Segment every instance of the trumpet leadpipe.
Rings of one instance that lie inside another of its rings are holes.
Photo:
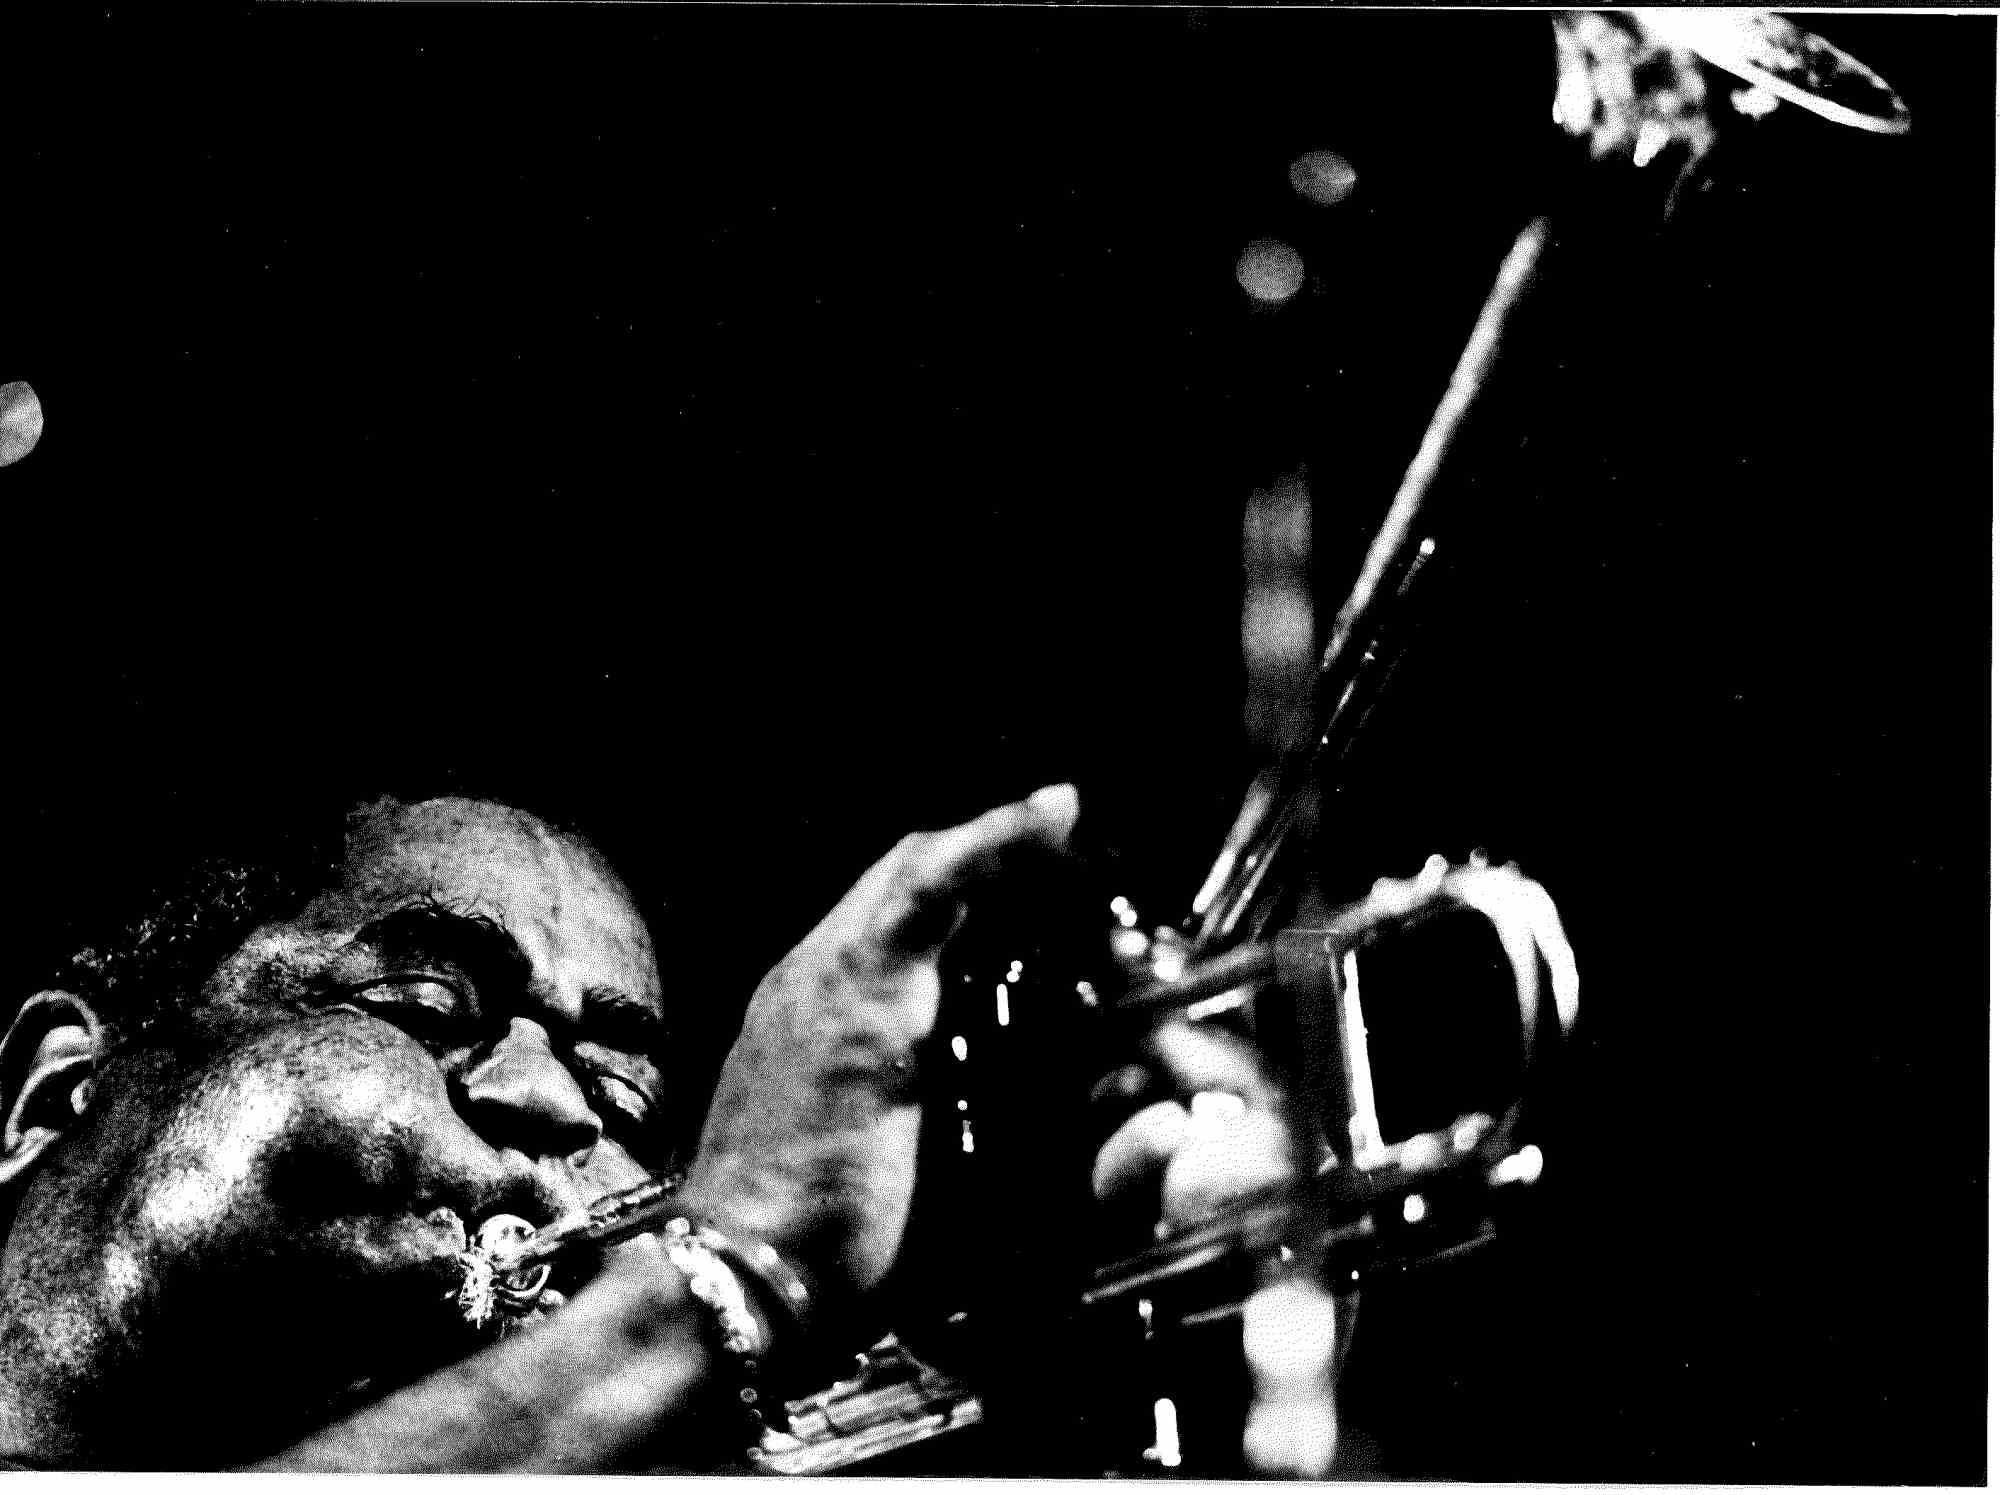
[[[555,1220],[522,1239],[500,1244],[491,1253],[493,1269],[503,1277],[517,1276],[585,1248],[604,1248],[663,1227],[671,1219],[686,1213],[686,1204],[679,1199],[677,1179],[657,1177],[625,1190],[604,1195],[585,1208]]]

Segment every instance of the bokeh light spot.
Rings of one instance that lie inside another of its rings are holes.
[[[1292,162],[1289,174],[1292,187],[1303,198],[1318,205],[1331,206],[1344,200],[1354,191],[1358,178],[1355,169],[1344,156],[1329,150],[1316,150],[1302,154]]]
[[[1304,276],[1303,262],[1297,251],[1288,244],[1276,239],[1260,239],[1247,246],[1238,261],[1236,272],[1238,283],[1254,299],[1270,304],[1280,304],[1291,299],[1302,287]]]
[[[0,468],[19,461],[34,449],[43,431],[44,417],[42,405],[36,393],[26,381],[15,381],[0,386]]]

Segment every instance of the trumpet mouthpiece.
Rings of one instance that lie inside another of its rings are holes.
[[[536,1304],[547,1285],[552,1268],[545,1262],[521,1268],[511,1265],[536,1234],[535,1226],[520,1216],[503,1213],[489,1217],[476,1230],[469,1245],[459,1258],[463,1276],[456,1302],[467,1323],[481,1329],[499,1312],[511,1320],[529,1312]]]

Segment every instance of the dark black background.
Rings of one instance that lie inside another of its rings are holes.
[[[1242,791],[1239,523],[1250,490],[1302,472],[1315,500],[1322,596],[1336,598],[1419,435],[1501,253],[1532,212],[1562,208],[1547,283],[1451,485],[1468,514],[1442,600],[1381,714],[1323,868],[1330,894],[1477,844],[1520,860],[1560,901],[1584,971],[1585,1005],[1537,1222],[1428,1291],[1369,1304],[1351,1370],[1352,1418],[1373,1471],[1508,1479],[1974,1481],[1984,1477],[1993,56],[1988,18],[1819,16],[1813,24],[1898,86],[1917,129],[1886,141],[1786,111],[1731,137],[1665,233],[1629,232],[1550,117],[1549,27],[1536,15],[912,9],[276,7],[171,21],[114,4],[10,46],[0,379],[30,378],[49,419],[40,448],[4,473],[21,982],[196,850],[373,790],[493,792],[581,819],[641,889],[712,1055],[755,977],[893,837],[1066,776],[1160,918],[1192,891]],[[1296,245],[1310,281],[1290,306],[1254,308],[1232,277],[1239,250],[1262,235]],[[1350,201],[1318,209],[1292,195],[1286,167],[1307,148],[1341,150],[1360,172]]]

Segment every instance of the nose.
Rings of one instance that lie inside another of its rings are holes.
[[[532,1019],[515,1016],[504,1035],[464,1073],[459,1083],[462,1109],[474,1128],[495,1146],[516,1148],[532,1157],[562,1157],[580,1164],[587,1160],[602,1134],[602,1125],[568,1067],[558,1057],[546,1030]]]

